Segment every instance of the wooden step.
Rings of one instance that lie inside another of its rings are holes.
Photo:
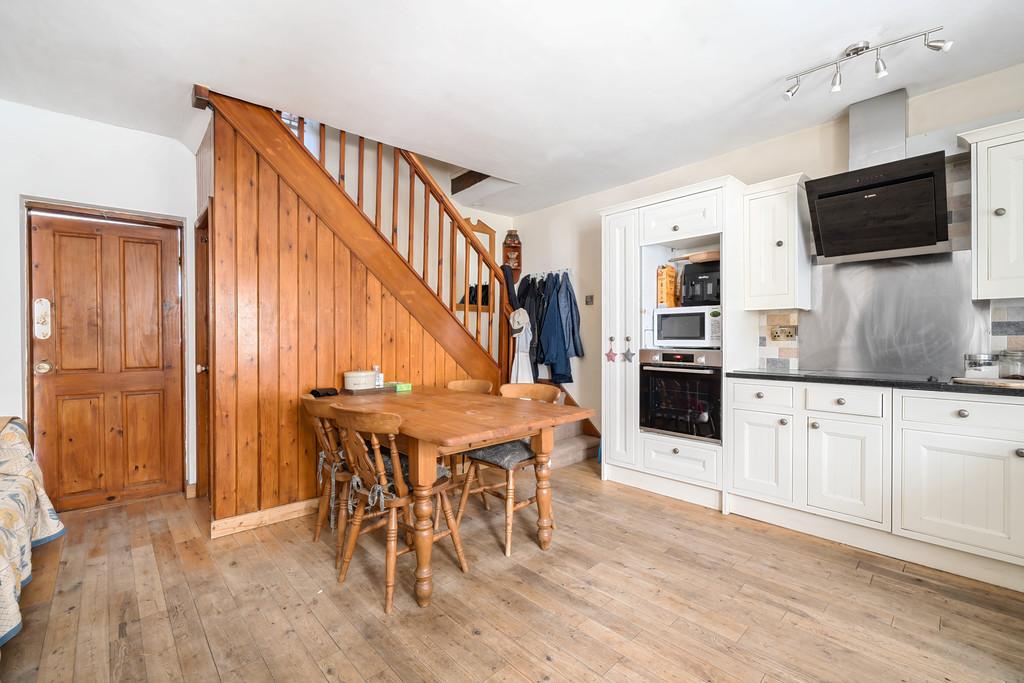
[[[583,433],[582,422],[573,422],[573,423],[557,426],[554,431],[555,439],[556,445],[563,440],[566,440],[579,435]]]
[[[585,460],[592,457],[596,457],[600,441],[598,437],[581,434],[565,439],[556,439],[554,449],[551,454],[550,467],[554,469],[571,465]]]

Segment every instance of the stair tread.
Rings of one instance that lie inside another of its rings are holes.
[[[600,443],[600,438],[584,434],[581,434],[555,441],[554,449],[557,450],[561,447],[570,448],[578,448],[576,447],[588,448],[596,446]]]

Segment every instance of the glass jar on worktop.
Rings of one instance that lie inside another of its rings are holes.
[[[1008,379],[1024,381],[1024,351],[1007,351],[999,352],[999,375],[1001,379]]]

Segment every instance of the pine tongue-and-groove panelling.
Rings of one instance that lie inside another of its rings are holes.
[[[316,495],[316,453],[314,438],[301,411],[299,396],[315,386],[339,387],[343,371],[380,365],[387,379],[439,386],[469,375],[301,197],[222,115],[214,118],[215,186],[212,243],[213,474],[211,496],[214,518],[220,519],[311,498]],[[407,267],[399,261],[391,267]]]

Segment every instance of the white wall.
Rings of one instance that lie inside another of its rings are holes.
[[[8,321],[5,334],[0,337],[0,414],[24,415],[27,355],[25,321],[26,273],[24,198],[36,198],[182,218],[185,222],[185,281],[184,288],[186,356],[183,371],[186,382],[187,466],[189,481],[194,481],[195,428],[194,373],[194,305],[190,296],[193,274],[193,226],[196,219],[196,168],[194,155],[177,140],[0,100],[0,221],[0,316]]]
[[[580,300],[581,324],[586,357],[572,360],[575,382],[566,388],[583,406],[600,408],[601,382],[600,367],[607,345],[601,337],[601,226],[598,211],[605,207],[727,174],[735,176],[748,184],[802,171],[813,178],[845,171],[848,166],[848,125],[845,117],[762,142],[653,176],[514,218],[523,242],[524,272],[572,267],[574,288]],[[1016,66],[909,99],[909,135],[916,135],[946,127],[1024,109],[1024,64]],[[595,306],[582,305],[585,294],[595,294]],[[790,106],[800,106],[797,98]]]

